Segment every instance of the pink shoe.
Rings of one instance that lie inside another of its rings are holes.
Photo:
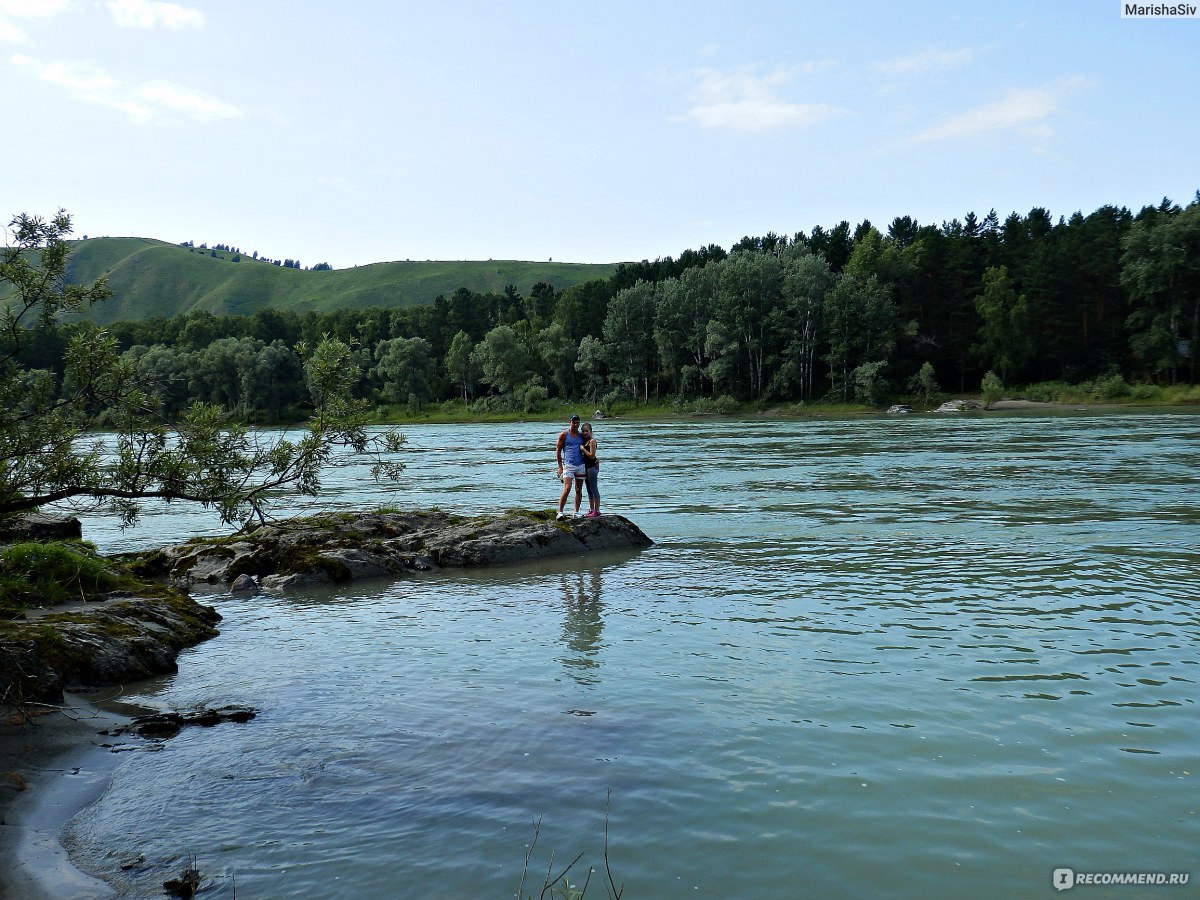
[[[591,510],[586,514],[585,518],[590,518],[599,517],[600,513],[595,510]]]

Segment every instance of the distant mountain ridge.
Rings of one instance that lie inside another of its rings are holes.
[[[303,311],[372,307],[402,307],[430,303],[439,295],[449,296],[462,286],[476,293],[502,292],[509,283],[525,296],[537,282],[545,282],[560,290],[577,283],[611,277],[618,265],[500,260],[478,261],[395,261],[334,270],[306,270],[283,267],[242,255],[238,263],[233,252],[194,249],[148,238],[104,237],[73,241],[68,277],[72,283],[87,283],[106,275],[113,296],[93,309],[89,318],[101,322],[179,315],[198,309],[218,314],[247,315],[266,307]]]

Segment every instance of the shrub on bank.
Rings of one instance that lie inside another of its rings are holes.
[[[15,611],[30,606],[45,606],[76,600],[85,600],[117,587],[119,579],[104,560],[97,555],[93,546],[84,542],[65,543],[22,542],[0,547],[0,588],[6,608]]]
[[[1113,402],[1127,399],[1142,403],[1160,403],[1164,405],[1193,402],[1200,398],[1200,388],[1190,385],[1160,386],[1152,384],[1129,384],[1120,374],[1112,374],[1071,386],[1066,381],[1051,381],[1034,384],[1014,392],[1014,396],[1031,401],[1064,403]]]
[[[1001,380],[994,371],[989,370],[984,376],[981,383],[981,397],[982,403],[985,409],[989,408],[992,404],[1002,399],[1005,393],[1003,384]]]
[[[679,414],[702,415],[729,415],[739,410],[739,402],[729,395],[722,395],[715,398],[699,398],[689,401],[678,399],[673,404],[674,411]]]
[[[1016,393],[1017,398],[1035,402],[1069,402],[1069,395],[1072,389],[1065,381],[1049,381],[1031,385]]]
[[[1130,395],[1130,387],[1121,375],[1116,373],[1098,378],[1092,382],[1081,385],[1081,389],[1086,387],[1091,399],[1099,401],[1113,400]]]

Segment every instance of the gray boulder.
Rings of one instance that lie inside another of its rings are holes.
[[[513,510],[497,516],[466,518],[437,511],[354,513],[321,516],[262,526],[233,540],[198,540],[155,553],[153,569],[179,582],[234,582],[241,577],[256,578],[263,589],[278,590],[380,577],[396,577],[437,568],[475,568],[610,549],[644,549],[654,543],[629,519],[615,515],[559,523],[547,512]]]
[[[70,515],[39,512],[34,512],[0,521],[0,541],[61,540],[81,539],[82,535],[81,523],[78,518]]]
[[[258,584],[253,577],[244,573],[239,575],[235,578],[230,586],[231,593],[257,593],[259,589]]]

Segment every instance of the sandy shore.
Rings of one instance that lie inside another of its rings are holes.
[[[96,800],[103,793],[120,756],[99,745],[114,740],[98,732],[129,721],[117,715],[99,709],[80,696],[68,694],[63,711],[37,716],[34,724],[14,725],[0,724],[0,897],[4,900],[81,900],[116,896],[109,886],[73,868],[59,838],[64,826],[77,812]]]

